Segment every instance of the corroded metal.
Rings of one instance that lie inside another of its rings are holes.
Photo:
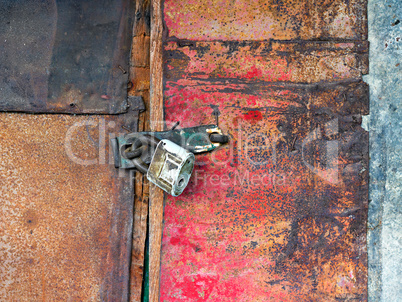
[[[338,0],[318,0],[314,1],[292,0],[275,1],[277,0],[257,1],[252,0],[230,1],[226,0],[220,1],[189,1],[165,0],[164,5],[164,20],[168,34],[167,39],[173,38],[204,41],[209,40],[264,40],[268,39],[291,40],[321,40],[342,39],[363,40],[367,39],[367,25],[366,8],[367,2],[363,0],[352,0],[348,1]]]
[[[367,297],[366,229],[368,194],[368,133],[361,128],[361,116],[368,113],[368,87],[360,78],[368,72],[366,32],[365,1],[266,1],[201,1],[164,1],[164,19],[166,26],[164,49],[164,103],[166,124],[181,120],[183,128],[214,121],[217,107],[220,113],[219,127],[231,136],[229,145],[199,157],[201,166],[195,166],[192,179],[184,193],[178,198],[166,197],[162,255],[161,301],[365,301]]]
[[[310,83],[358,78],[363,74],[367,74],[368,46],[368,41],[350,41],[344,42],[322,41],[228,41],[218,42],[178,41],[165,43],[166,66],[169,70],[168,75],[174,78],[181,77],[185,74],[187,78],[209,79],[214,78],[231,78],[237,81],[260,81],[277,82]]]
[[[84,113],[103,114],[114,114],[127,112],[127,89],[133,13],[133,1],[125,0],[80,1],[74,0],[42,1],[40,5],[34,0],[20,0],[16,1],[1,1],[0,5],[2,30],[0,34],[0,111],[37,112],[67,113],[74,114]]]
[[[0,300],[9,301],[126,301],[128,294],[128,285],[133,212],[133,201],[131,180],[128,173],[115,171],[108,145],[109,135],[119,135],[125,122],[122,117],[48,115],[2,114],[0,116],[1,133],[0,190]]]

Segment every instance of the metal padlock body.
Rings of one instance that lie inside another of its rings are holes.
[[[194,154],[172,142],[164,139],[159,142],[156,148],[147,172],[147,179],[165,191],[173,196],[177,196],[181,194],[187,185],[189,181],[194,166],[195,158]]]

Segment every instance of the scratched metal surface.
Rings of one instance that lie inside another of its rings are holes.
[[[164,46],[164,107],[167,127],[180,119],[182,128],[215,122],[212,113],[217,107],[220,111],[219,126],[231,136],[230,144],[210,154],[197,156],[193,177],[185,192],[179,197],[166,197],[162,253],[161,288],[161,301],[365,301],[367,297],[367,272],[366,231],[368,192],[368,134],[361,126],[361,115],[368,114],[368,86],[361,81],[361,75],[368,72],[365,12],[366,2],[347,1],[287,1],[279,3],[242,1],[164,1],[164,11],[167,34]]]
[[[132,21],[134,13],[131,0],[73,0],[41,1],[39,5],[36,0],[1,0],[0,5],[0,21],[2,25],[0,31],[0,111],[34,112],[112,114],[127,112],[127,91],[129,60],[131,45]]]
[[[109,134],[120,135],[122,118],[93,116],[33,115],[2,113],[0,117],[0,155],[0,301],[127,301],[128,291],[129,259],[131,246],[132,218],[132,193],[128,175],[119,176],[109,156],[108,148]],[[70,136],[71,145],[65,142]]]

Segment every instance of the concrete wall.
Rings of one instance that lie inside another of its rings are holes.
[[[402,174],[401,170],[402,138],[402,132],[401,128],[402,118],[402,7],[400,0],[370,0],[368,7],[369,32],[370,50],[370,73],[364,80],[370,84],[370,115],[366,121],[370,132],[370,196],[368,234],[369,273],[369,301],[401,301],[402,297],[402,254],[401,250],[402,238],[402,211],[400,207]]]

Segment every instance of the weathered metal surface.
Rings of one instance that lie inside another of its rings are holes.
[[[218,105],[222,113],[221,127],[233,136],[233,144],[201,159],[203,165],[195,168],[192,181],[183,195],[176,199],[168,198],[165,210],[165,227],[163,243],[162,274],[162,299],[171,300],[178,298],[189,301],[213,300],[230,301],[236,299],[248,301],[264,301],[268,296],[273,302],[281,298],[287,301],[298,299],[303,301],[316,300],[334,301],[338,298],[364,300],[366,291],[365,227],[367,200],[367,134],[360,128],[358,117],[336,114],[332,116],[330,112],[307,109],[308,105],[319,106],[314,101],[307,105],[297,103],[291,98],[282,97],[280,101],[263,96],[259,97],[229,93],[212,94],[203,92],[202,87],[187,87],[166,100],[166,119],[178,114],[169,104],[186,105],[182,115],[183,119],[191,112],[192,118],[186,125],[212,120],[210,104]],[[328,149],[335,146],[339,149],[339,158],[327,157]],[[351,97],[368,99],[357,90]],[[338,91],[327,92],[333,99],[338,97]],[[346,104],[351,100],[347,98],[340,105]],[[236,100],[235,104],[228,103],[230,99]],[[330,123],[338,123],[338,129]],[[287,95],[286,90],[278,94]]]
[[[177,79],[181,77],[202,79],[209,78],[232,78],[237,80],[252,81],[286,82],[299,83],[311,83],[326,81],[342,80],[352,78],[359,78],[368,72],[368,41],[335,42],[327,41],[288,41],[284,42],[278,41],[261,42],[251,41],[200,42],[190,41],[178,41],[165,43],[166,66],[169,71],[167,75]]]
[[[164,4],[164,21],[167,28],[169,38],[196,40],[264,40],[269,39],[292,40],[299,39],[306,40],[359,39],[363,40],[367,39],[366,0],[352,0],[348,1],[338,0],[317,0],[313,1],[295,0],[278,1],[274,0],[260,1],[251,0],[231,1],[224,0],[220,1],[188,1],[166,0]]]
[[[361,81],[361,75],[367,72],[367,43],[363,41],[366,37],[365,2],[287,1],[283,2],[219,1],[164,1],[164,9],[167,32],[164,47],[164,104],[166,125],[182,120],[182,128],[213,122],[215,107],[220,111],[219,127],[231,136],[230,144],[211,153],[197,156],[193,177],[184,193],[178,198],[167,197],[163,238],[161,282],[161,301],[365,301],[367,297],[367,268],[366,241],[368,162],[368,133],[361,128],[361,115],[368,114],[368,86]],[[264,40],[269,39],[291,39],[296,41],[241,41],[237,40]],[[302,43],[301,39],[321,39]],[[224,42],[213,39],[230,40]]]
[[[2,25],[0,32],[0,111],[32,112],[116,114],[127,111],[127,89],[133,13],[132,5],[134,1],[124,0],[80,1],[74,0],[42,1],[39,6],[37,1],[30,0],[0,1],[0,21]]]
[[[120,117],[49,115],[32,115],[1,113],[0,118],[1,159],[0,167],[0,301],[124,301],[128,298],[129,270],[133,212],[133,201],[131,180],[128,173],[121,172],[120,176],[114,167],[108,144],[111,135],[120,135],[125,121]]]
[[[166,81],[166,94],[165,111],[180,112],[177,117],[184,121],[181,126],[193,125],[199,121],[194,121],[194,109],[190,104],[194,102],[202,107],[197,114],[203,116],[206,123],[214,121],[214,111],[217,107],[221,112],[220,119],[225,119],[221,106],[239,107],[240,103],[239,99],[248,101],[255,106],[268,110],[271,115],[283,114],[288,106],[291,106],[296,114],[300,111],[305,113],[309,111],[315,114],[326,114],[331,117],[368,114],[368,85],[360,80],[350,80],[341,82],[305,84],[257,82],[245,83],[234,79],[228,84],[228,80],[204,79],[175,79],[171,75],[172,81]],[[179,95],[188,102],[179,103],[175,101]],[[261,116],[257,113],[250,113],[249,119],[257,118]],[[215,103],[214,98],[224,103],[220,106]],[[166,123],[171,124],[174,120],[173,115]],[[211,103],[204,108],[205,98]],[[247,107],[250,111],[254,107]],[[226,129],[222,128],[223,133]]]

